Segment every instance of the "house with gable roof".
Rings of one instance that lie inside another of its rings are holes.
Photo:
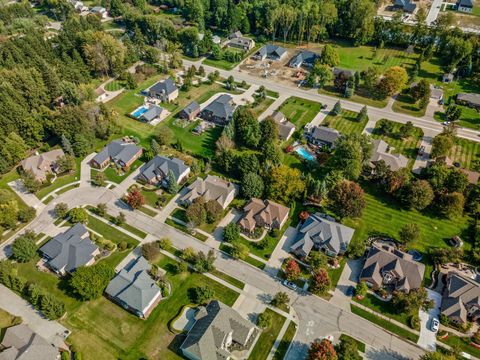
[[[36,179],[42,182],[47,180],[47,174],[56,173],[58,169],[57,162],[61,158],[65,155],[62,149],[56,149],[47,152],[32,156],[21,161],[20,165],[23,171],[28,171],[32,173]]]
[[[205,179],[197,178],[192,184],[187,187],[187,193],[178,200],[185,205],[190,205],[197,197],[203,197],[205,201],[216,200],[225,210],[238,193],[238,187],[230,182],[213,175],[208,175]]]
[[[147,90],[149,96],[160,100],[164,102],[170,102],[176,99],[179,95],[179,91],[175,83],[172,79],[168,78],[158,82],[152,86]]]
[[[447,316],[450,321],[460,325],[465,324],[469,321],[477,321],[480,316],[480,284],[476,281],[453,271],[448,273],[446,280],[446,285],[443,292],[441,310],[441,314]]]
[[[224,125],[230,122],[233,117],[234,112],[236,107],[232,97],[227,94],[222,94],[215,99],[206,106],[200,113],[200,117],[204,120],[212,122],[220,125]]]
[[[258,227],[268,229],[281,229],[288,219],[290,209],[285,206],[269,200],[263,200],[256,198],[252,198],[248,204],[243,208],[244,214],[238,223],[244,232],[251,233]]]
[[[389,144],[382,140],[378,139],[372,141],[373,147],[372,154],[370,160],[370,165],[373,169],[376,163],[383,160],[390,168],[390,170],[395,171],[408,166],[408,158],[403,155],[399,154],[394,154],[390,153],[390,148]]]
[[[271,60],[278,61],[282,60],[283,58],[287,53],[286,49],[280,46],[272,44],[267,44],[258,50],[252,57],[255,60],[263,60],[267,59]]]
[[[157,155],[142,167],[138,178],[152,185],[156,185],[167,186],[169,173],[171,170],[176,180],[176,183],[179,184],[188,177],[190,171],[190,167],[186,165],[183,161],[177,158],[170,158],[163,156]]]
[[[91,166],[98,169],[103,169],[113,162],[117,166],[123,168],[128,168],[142,155],[143,149],[131,141],[124,139],[117,139],[108,144],[98,153],[94,156],[90,162]]]

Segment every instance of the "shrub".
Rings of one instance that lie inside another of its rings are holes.
[[[62,219],[66,217],[68,213],[69,209],[67,204],[65,203],[57,203],[55,206],[54,210],[55,214],[57,217]]]
[[[170,239],[166,238],[163,238],[158,241],[159,248],[164,250],[168,249],[172,247],[172,243]]]
[[[153,261],[158,257],[160,253],[160,249],[158,243],[154,242],[149,242],[151,243],[147,243],[143,244],[141,248],[142,252],[142,256],[146,258],[149,261]]]
[[[205,304],[214,297],[214,290],[207,286],[198,286],[193,288],[189,289],[189,297],[192,302],[196,304]]]
[[[74,208],[69,211],[70,221],[74,223],[83,223],[83,224],[87,223],[88,219],[88,214],[85,209],[78,207],[76,208]]]
[[[27,223],[34,219],[36,215],[36,209],[32,207],[27,207],[29,208],[23,208],[19,210],[18,215],[18,220],[23,223]]]
[[[420,319],[418,315],[419,314],[412,314],[409,319],[409,325],[412,329],[419,330],[420,330]]]
[[[259,315],[258,319],[257,324],[261,329],[265,329],[270,327],[272,322],[272,316],[270,312],[265,311]]]
[[[53,320],[59,319],[61,317],[65,314],[65,304],[55,298],[49,294],[42,294],[40,301],[40,309],[42,312],[48,319]]]
[[[238,239],[240,235],[240,227],[238,224],[234,223],[230,223],[224,228],[223,233],[223,241],[231,243]]]
[[[124,241],[120,242],[118,245],[118,249],[122,251],[127,249],[128,247],[128,243]]]

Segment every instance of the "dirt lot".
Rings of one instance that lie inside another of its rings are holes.
[[[397,10],[393,6],[394,1],[384,0],[379,7],[377,13],[378,15],[389,18],[393,17],[393,16]],[[415,20],[415,14],[420,8],[424,8],[428,12],[432,3],[432,0],[420,0],[418,1],[414,0],[414,2],[417,6],[413,14],[404,13],[404,20],[406,21],[411,20]]]

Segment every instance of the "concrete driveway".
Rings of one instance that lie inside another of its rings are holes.
[[[355,287],[357,283],[364,263],[363,259],[358,259],[356,260],[348,260],[346,264],[335,289],[333,297],[330,300],[331,303],[334,303],[338,306],[346,310],[350,310],[350,305],[351,297],[347,295],[347,291],[349,287],[353,286]]]
[[[420,336],[417,344],[423,348],[430,351],[435,351],[436,347],[436,333],[430,330],[433,318],[439,319],[441,302],[441,294],[438,293],[429,289],[426,289],[428,293],[429,298],[433,300],[435,304],[434,307],[427,312],[420,310],[419,315],[421,323],[420,332]]]
[[[294,241],[298,233],[296,229],[292,227],[288,227],[274,250],[266,266],[265,270],[273,276],[276,276],[278,272],[281,268],[283,261],[291,256],[290,252],[290,248]]]
[[[432,145],[433,135],[427,134],[425,132],[425,134],[421,141],[420,146],[424,146],[425,149],[422,155],[418,154],[414,163],[412,171],[417,174],[420,174],[423,168],[427,167],[428,162],[430,158],[430,154],[432,147]]]

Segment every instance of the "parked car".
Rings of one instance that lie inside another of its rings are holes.
[[[431,325],[431,329],[433,332],[437,332],[439,328],[439,324],[440,324],[438,319],[437,318],[433,318],[432,321]]]
[[[418,155],[419,154],[421,156],[423,156],[425,151],[425,146],[421,146],[419,149]]]
[[[283,283],[283,285],[287,287],[293,289],[291,290],[296,290],[297,288],[296,284],[294,284],[294,283],[287,280],[284,280]]]
[[[323,338],[324,339],[325,339],[331,342],[332,343],[334,342],[334,338],[333,335],[328,335]]]
[[[446,122],[441,123],[446,126],[451,124],[451,122],[449,121],[444,121]]]
[[[326,103],[325,105],[324,103],[321,107],[321,109],[326,109],[327,107]]]
[[[439,105],[443,105],[444,104],[444,100],[442,99],[441,98],[438,102]]]
[[[355,292],[355,287],[353,286],[349,286],[346,291],[346,295],[351,297],[354,296]]]
[[[462,167],[460,166],[462,165],[458,162],[454,162],[453,165],[458,168]]]

